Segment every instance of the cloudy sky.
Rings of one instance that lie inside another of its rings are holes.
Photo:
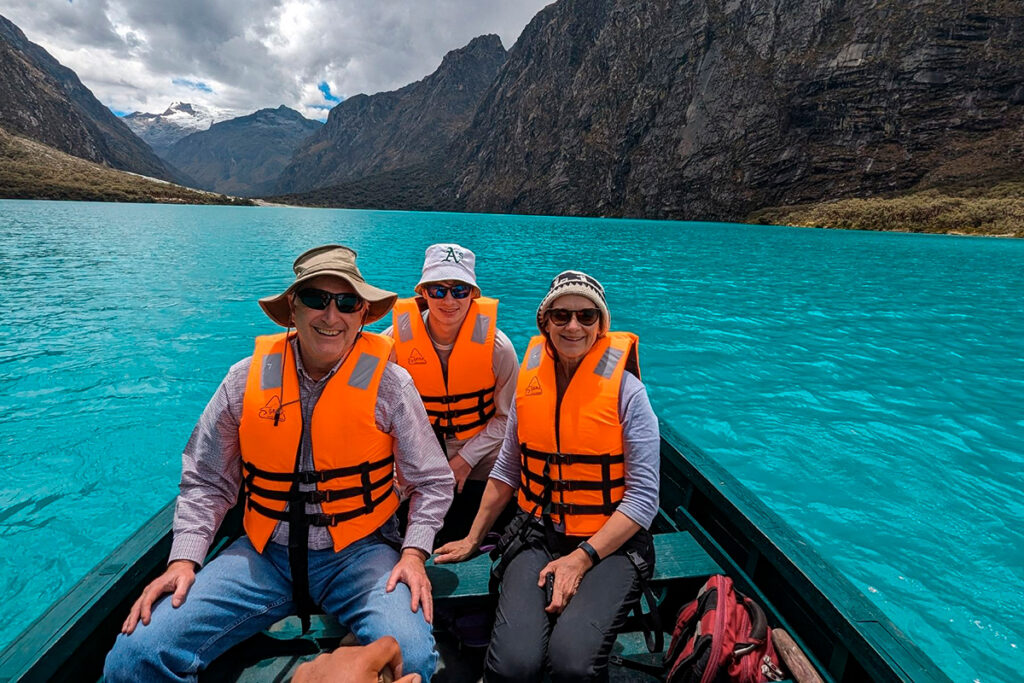
[[[325,118],[327,110],[339,100],[355,94],[391,90],[420,79],[436,69],[445,53],[468,43],[475,36],[496,32],[508,50],[532,17],[550,0],[0,0],[0,14],[19,26],[27,37],[74,71],[99,100],[118,113],[161,112],[174,100],[211,107],[223,118],[285,104],[312,118]]]

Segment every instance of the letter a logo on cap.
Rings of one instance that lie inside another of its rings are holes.
[[[426,364],[427,362],[421,353],[415,348],[413,348],[410,354],[408,359],[408,363],[412,365],[419,365]]]
[[[456,252],[453,247],[448,247],[447,250],[446,255],[442,262],[454,261],[456,264],[460,263],[464,255],[460,252]]]
[[[542,393],[542,388],[537,377],[534,377],[528,385],[526,389],[526,395],[529,396],[538,395]]]

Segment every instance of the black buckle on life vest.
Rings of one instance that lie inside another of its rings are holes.
[[[313,526],[327,527],[332,526],[334,515],[324,514],[326,513],[318,513],[314,514],[307,514],[306,516],[309,524]]]

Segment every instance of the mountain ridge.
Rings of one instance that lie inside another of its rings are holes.
[[[504,61],[506,53],[497,35],[484,35],[473,39],[465,46],[447,53],[436,70],[424,78],[397,90],[368,95],[360,94],[348,98],[332,109],[324,126],[299,149],[277,183],[276,190],[279,194],[300,192],[357,180],[362,177],[439,162],[451,142],[468,123],[476,107],[479,96],[490,84]]]
[[[215,123],[209,129],[193,133],[175,142],[164,154],[166,160],[194,180],[197,187],[212,191],[243,196],[256,196],[271,191],[298,146],[322,127],[320,122],[307,119],[297,111],[282,105],[277,108],[262,109],[248,115]]]
[[[174,175],[146,144],[140,139],[84,86],[72,70],[62,65],[42,47],[30,41],[20,29],[4,17],[0,15],[0,125],[9,131],[38,141],[75,156],[123,170],[167,180],[173,179]]]

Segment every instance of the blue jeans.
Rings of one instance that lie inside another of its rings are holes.
[[[231,647],[295,612],[286,546],[269,542],[261,555],[244,535],[200,570],[184,604],[175,609],[166,595],[154,607],[148,627],[139,622],[132,635],[120,634],[105,662],[105,681],[196,681],[198,672]],[[309,551],[309,583],[312,600],[349,628],[364,645],[384,635],[394,636],[402,649],[404,673],[419,673],[427,683],[433,673],[438,658],[430,625],[426,623],[421,609],[414,614],[410,609],[411,595],[407,586],[400,582],[392,593],[385,592],[386,582],[400,555],[377,532],[340,550]]]

